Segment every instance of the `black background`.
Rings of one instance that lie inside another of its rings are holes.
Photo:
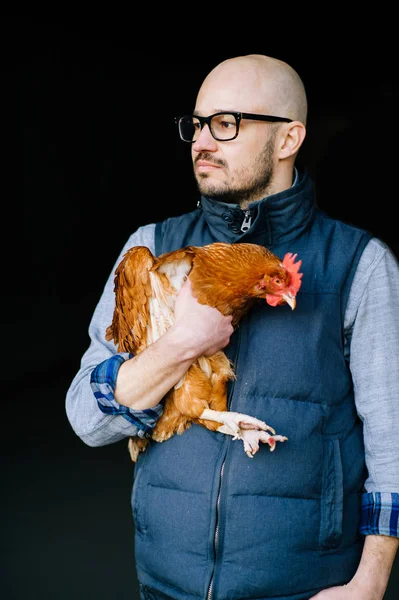
[[[3,64],[3,97],[10,100],[12,111],[3,113],[4,124],[16,124],[6,156],[23,136],[24,150],[4,173],[3,238],[8,244],[3,263],[4,297],[7,301],[3,325],[4,352],[8,362],[3,373],[2,532],[2,579],[0,596],[6,600],[130,599],[137,597],[130,495],[134,470],[124,442],[101,448],[89,448],[74,434],[65,416],[65,394],[89,342],[87,331],[91,315],[111,269],[126,239],[138,226],[194,209],[197,199],[188,146],[178,140],[172,116],[192,111],[200,81],[219,61],[238,54],[265,53],[287,61],[301,74],[308,92],[309,108],[308,132],[299,160],[314,177],[319,205],[334,216],[363,227],[385,240],[398,256],[397,216],[397,121],[399,95],[395,35],[389,32],[389,17],[380,24],[373,14],[366,25],[359,17],[345,30],[344,19],[331,27],[330,15],[312,15],[316,22],[304,31],[305,16],[287,15],[264,22],[262,34],[247,35],[255,22],[235,14],[235,29],[226,36],[216,36],[215,27],[230,27],[223,10],[222,20],[211,21],[202,12],[185,28],[183,12],[172,13],[169,25],[148,17],[132,19],[123,14],[94,21],[91,16],[71,18],[67,10],[58,18],[8,16],[2,18]],[[396,560],[386,599],[398,598],[399,572]],[[18,198],[21,180],[24,184],[24,201]]]

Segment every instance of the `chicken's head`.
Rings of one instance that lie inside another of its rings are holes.
[[[296,261],[297,254],[287,253],[284,257],[283,261],[279,265],[281,268],[270,274],[267,284],[266,302],[271,306],[275,306],[287,303],[293,311],[296,306],[296,297],[301,285],[302,274],[298,271],[303,261]]]

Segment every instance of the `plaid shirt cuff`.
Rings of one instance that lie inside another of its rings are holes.
[[[360,532],[365,535],[373,534],[376,535],[385,535],[393,537],[399,537],[398,530],[399,504],[399,493],[378,492],[364,493],[362,497],[361,520]]]
[[[137,427],[137,436],[144,438],[149,438],[153,429],[163,412],[163,405],[161,403],[150,409],[138,410],[134,410],[130,408],[119,404],[114,397],[117,376],[120,366],[127,360],[134,356],[129,353],[119,353],[104,361],[95,368],[91,375],[90,384],[100,410],[104,413],[111,415],[121,415],[132,424]]]

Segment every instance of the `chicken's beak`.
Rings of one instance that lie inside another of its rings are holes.
[[[288,292],[284,294],[283,293],[282,297],[285,301],[291,308],[293,310],[295,309],[296,305],[296,297],[290,292]]]

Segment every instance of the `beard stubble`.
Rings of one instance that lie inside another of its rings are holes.
[[[267,141],[263,150],[256,158],[253,163],[250,174],[247,167],[238,168],[229,178],[229,171],[228,164],[224,161],[220,159],[215,159],[211,152],[200,152],[195,159],[195,163],[199,160],[206,160],[213,164],[218,165],[224,168],[227,175],[227,180],[223,183],[215,184],[210,181],[208,174],[195,175],[197,186],[200,194],[222,202],[237,204],[242,207],[248,205],[249,202],[258,200],[268,195],[267,191],[272,182],[273,176],[273,160],[275,136],[276,132],[272,131]]]

